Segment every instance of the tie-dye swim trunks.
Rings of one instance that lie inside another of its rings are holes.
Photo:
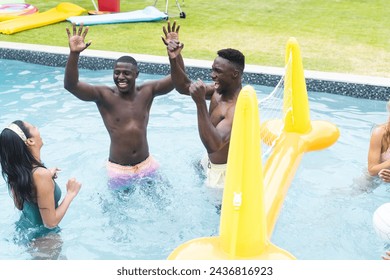
[[[158,162],[150,155],[149,157],[142,162],[133,166],[131,165],[122,165],[118,164],[108,161],[106,165],[109,179],[109,187],[114,190],[121,189],[128,186],[133,182],[137,180],[141,179],[145,177],[153,177],[157,172],[159,168]]]

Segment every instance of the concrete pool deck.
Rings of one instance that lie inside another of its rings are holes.
[[[323,92],[368,99],[379,100],[389,100],[390,96],[390,78],[346,74],[305,70],[305,76],[308,91]],[[61,47],[42,45],[38,45],[0,41],[0,59],[9,59],[50,66],[59,67],[65,67],[66,62],[69,51],[69,47]],[[165,75],[169,73],[169,62],[167,57],[117,52],[86,49],[80,57],[79,67],[93,70],[108,69],[112,69],[114,61],[122,55],[130,55],[134,57],[139,64],[139,69],[141,73]],[[276,86],[284,72],[284,68],[259,66],[255,65],[246,65],[243,84],[257,84],[272,87]],[[185,63],[188,74],[192,79],[197,78],[206,80],[210,80],[210,72],[212,61],[188,59],[184,58]]]

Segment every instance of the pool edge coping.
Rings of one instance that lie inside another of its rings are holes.
[[[324,72],[309,70],[304,70],[308,90],[333,93],[337,94],[338,89],[341,95],[346,95],[361,98],[388,100],[390,95],[390,78],[382,77],[347,74],[332,72]],[[167,56],[160,56],[108,51],[86,49],[81,54],[80,59],[95,58],[99,59],[114,60],[123,55],[131,55],[140,63],[144,65],[161,65],[164,69],[159,72],[166,72],[169,67],[169,61]],[[280,67],[276,67],[253,65],[247,64],[245,67],[246,82],[251,83],[255,83],[260,77],[260,83],[269,86],[275,86],[277,82],[284,73],[284,68]],[[17,51],[25,51],[37,53],[45,53],[67,57],[69,53],[69,48],[65,47],[42,45],[19,43],[0,41],[0,49],[5,49]],[[192,75],[200,69],[209,71],[203,74],[202,78],[207,77],[213,61],[190,59],[184,58],[186,68],[192,70]],[[0,55],[0,58],[7,59],[7,55]],[[375,94],[374,91],[379,91],[379,94]],[[334,86],[336,90],[328,90],[333,88]],[[364,93],[368,90],[369,94]],[[22,57],[20,61],[24,61]]]

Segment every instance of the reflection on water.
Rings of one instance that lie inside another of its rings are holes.
[[[31,255],[33,260],[65,260],[66,256],[62,254],[62,250],[63,242],[60,234],[56,233],[48,233],[50,234],[32,240],[27,249],[28,253]]]
[[[15,229],[13,239],[13,243],[18,246],[25,249],[31,256],[31,259],[38,260],[47,260],[66,259],[66,256],[61,255],[63,242],[61,238],[60,231],[59,227],[52,229],[45,228],[44,226],[36,226],[32,225],[28,219],[21,215],[19,220],[15,224]]]
[[[360,176],[353,178],[352,184],[351,187],[352,191],[355,191],[353,193],[357,195],[361,193],[369,193],[374,192],[376,188],[385,186],[385,184],[380,178],[375,176],[375,177],[369,175],[367,169],[363,169],[365,170],[362,170],[362,174]]]

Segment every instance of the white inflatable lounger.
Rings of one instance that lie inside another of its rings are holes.
[[[108,14],[97,15],[79,16],[73,16],[68,18],[66,20],[79,26],[82,22],[86,26],[92,25],[105,24],[125,23],[136,22],[143,22],[165,20],[168,18],[167,14],[163,13],[153,6],[149,6],[142,10],[137,10],[129,12],[124,12]]]

